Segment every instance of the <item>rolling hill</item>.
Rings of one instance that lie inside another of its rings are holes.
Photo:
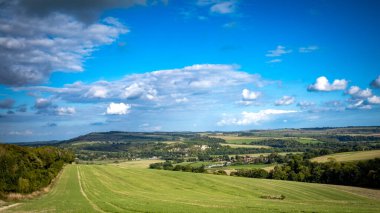
[[[146,169],[147,161],[136,161],[110,165],[68,165],[64,170],[57,184],[52,191],[42,197],[26,201],[4,211],[7,212],[136,212],[267,212],[377,212],[380,207],[380,191],[362,188],[295,182],[234,177]]]

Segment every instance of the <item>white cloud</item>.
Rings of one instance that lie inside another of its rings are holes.
[[[197,0],[196,5],[198,6],[202,6],[200,7],[206,6],[217,3],[217,0]]]
[[[178,103],[185,103],[189,101],[186,97],[182,97],[184,98],[179,98],[175,99],[175,102]]]
[[[245,101],[250,101],[255,100],[261,96],[261,92],[250,91],[249,89],[243,89],[242,92],[242,99]]]
[[[276,106],[289,105],[293,104],[295,102],[295,98],[291,96],[283,96],[282,98],[276,101],[275,100],[275,104]]]
[[[132,99],[138,98],[142,96],[144,94],[145,90],[144,85],[139,83],[133,83],[124,89],[124,93],[122,95],[123,98]]]
[[[71,115],[75,113],[76,113],[76,111],[74,107],[60,107],[56,109],[56,113],[59,115]]]
[[[372,108],[371,105],[367,105],[364,100],[351,100],[354,102],[350,104],[347,106],[347,109],[365,109],[367,110]]]
[[[328,80],[325,76],[320,76],[322,77],[317,78],[315,83],[311,85],[308,86],[308,91],[323,91],[327,92],[328,91],[341,90],[345,90],[347,86],[348,82],[344,79],[335,79],[331,85]]]
[[[80,72],[84,70],[83,63],[99,46],[111,44],[122,34],[127,33],[128,29],[116,19],[111,17],[106,18],[97,23],[87,24],[78,20],[73,16],[57,12],[49,13],[44,16],[34,15],[27,15],[18,4],[18,1],[5,3],[6,6],[0,8],[0,49],[0,63],[2,67],[0,70],[0,84],[16,86],[40,83],[46,80],[52,72]]]
[[[369,97],[372,96],[372,90],[367,88],[368,89],[362,90],[357,86],[351,86],[347,92],[347,94],[351,95],[354,98],[364,99]]]
[[[309,53],[317,50],[320,48],[317,46],[309,46],[305,47],[300,47],[299,50],[300,53]]]
[[[212,7],[211,5],[210,11],[214,13],[225,14],[227,14],[234,13],[236,9],[236,2],[234,1],[225,1],[213,5]]]
[[[117,103],[111,102],[107,108],[106,114],[113,115],[125,115],[130,112],[129,111],[131,107],[131,105],[122,103]]]
[[[371,82],[371,87],[376,88],[380,88],[380,74],[378,77]]]
[[[298,111],[292,110],[283,110],[268,109],[264,110],[260,110],[259,112],[242,112],[240,117],[238,118],[232,117],[228,117],[225,115],[223,116],[225,117],[216,124],[220,126],[231,125],[241,125],[258,124],[263,121],[265,121],[270,120],[273,116],[287,114],[291,113],[295,113]]]
[[[107,98],[107,94],[108,92],[107,88],[106,88],[102,86],[94,86],[89,89],[89,90],[85,95],[86,97],[93,98]]]
[[[277,57],[281,56],[285,54],[291,53],[292,51],[293,50],[288,50],[283,46],[279,45],[275,50],[271,50],[267,51],[270,52],[265,55],[268,57]]]
[[[370,97],[367,99],[368,103],[373,104],[380,104],[380,97],[379,96],[375,96],[375,95],[371,97]]]
[[[33,132],[30,130],[25,130],[23,131],[11,131],[7,134],[11,135],[24,136],[29,135],[33,135]]]
[[[266,62],[267,63],[278,63],[282,62],[282,59],[275,59],[271,60]]]
[[[297,106],[298,106],[303,110],[308,109],[316,105],[315,104],[314,102],[306,101],[302,101],[298,103],[297,102]]]
[[[264,86],[273,82],[263,80],[260,75],[239,71],[238,65],[208,64],[198,64],[177,69],[162,70],[127,76],[121,80],[111,81],[99,81],[88,84],[81,82],[76,82],[72,84],[68,84],[61,88],[57,88],[41,86],[21,87],[15,90],[29,90],[39,92],[53,93],[56,98],[66,101],[79,103],[95,101],[113,102],[117,101],[122,102],[126,99],[141,104],[148,99],[147,104],[152,105],[151,101],[160,102],[163,104],[168,104],[173,102],[173,98],[177,99],[185,97],[190,98],[197,96],[204,96],[213,94],[220,90],[227,90],[238,86],[252,84],[258,87]],[[176,97],[171,96],[176,93]]]

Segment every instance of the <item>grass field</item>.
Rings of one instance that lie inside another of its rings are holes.
[[[272,153],[256,153],[252,154],[239,154],[239,156],[244,156],[257,157],[262,156],[260,155],[267,156],[271,154]],[[294,154],[299,154],[303,152],[280,152],[277,154],[281,155]],[[235,157],[236,155],[237,154],[234,154],[230,155],[227,156],[231,157]]]
[[[299,142],[300,143],[305,144],[322,143],[324,143],[313,138],[305,137],[247,137],[231,135],[224,135],[222,136],[209,136],[211,137],[224,139],[228,144],[240,144],[244,145],[245,144],[250,144],[252,141],[253,143],[255,142],[264,140],[269,139],[276,139],[291,140],[295,140]]]
[[[268,149],[272,148],[270,146],[260,145],[254,145],[238,144],[220,144],[223,146],[230,146],[232,148],[253,148],[262,149],[260,148],[264,149]]]
[[[211,137],[224,139],[227,142],[225,143],[234,144],[248,144],[254,141],[258,141],[266,138],[258,137],[247,137],[231,135],[224,135],[222,136],[209,136]]]
[[[45,195],[35,199],[26,201],[11,208],[6,209],[5,212],[302,212],[377,212],[380,208],[380,191],[361,188],[283,181],[245,178],[159,170],[152,170],[143,168],[151,162],[144,161],[140,164],[135,161],[131,164],[127,162],[113,165],[70,165],[66,166],[59,181],[52,191]],[[267,199],[261,198],[261,196],[279,196],[284,194],[285,200]]]
[[[380,150],[373,150],[369,151],[365,151],[349,152],[338,153],[329,155],[322,156],[311,159],[311,161],[320,162],[327,162],[329,158],[333,158],[338,161],[352,161],[365,160],[377,158],[380,158]]]
[[[267,167],[271,167],[275,164],[245,164],[241,165],[232,165],[224,167],[218,167],[207,169],[210,170],[229,170],[246,169],[263,169]]]

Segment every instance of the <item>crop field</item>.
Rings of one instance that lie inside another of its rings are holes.
[[[66,166],[56,186],[47,194],[35,199],[25,201],[3,211],[6,212],[302,212],[377,212],[380,208],[380,191],[361,188],[283,181],[224,176],[204,174],[158,170],[152,170],[144,168],[149,162],[144,161],[140,164],[135,162],[128,162],[111,165],[70,165]],[[275,199],[281,195],[286,196],[283,200]]]
[[[352,161],[365,160],[377,158],[380,158],[380,150],[372,150],[370,151],[362,151],[350,152],[346,152],[328,155],[317,157],[312,159],[312,161],[321,162],[326,162],[330,159],[328,158],[333,158],[338,161]]]

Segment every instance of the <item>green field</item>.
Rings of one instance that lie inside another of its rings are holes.
[[[272,153],[255,153],[251,154],[239,154],[239,156],[244,156],[257,157],[262,156],[260,155],[267,156],[271,154]],[[300,154],[303,152],[280,152],[276,154],[282,155],[293,154]],[[231,157],[235,157],[236,155],[237,154],[234,154],[230,155],[227,156]]]
[[[207,169],[210,170],[229,170],[246,169],[263,169],[269,167],[271,167],[275,164],[244,164],[240,165],[232,165],[224,167],[218,167]]]
[[[265,139],[266,138],[260,137],[247,137],[232,135],[223,135],[221,136],[209,136],[211,137],[224,139],[227,142],[225,143],[234,144],[248,144],[254,141],[257,141]]]
[[[144,168],[150,162],[142,162],[141,165],[135,162],[131,165],[127,162],[113,165],[70,165],[66,166],[56,186],[47,194],[35,199],[25,201],[20,204],[6,210],[4,212],[377,212],[380,208],[380,191],[354,187],[348,187],[318,184],[236,177],[158,170],[152,170]],[[269,199],[260,198],[262,196],[268,196],[277,197],[284,194],[285,200]]]
[[[250,144],[252,141],[253,143],[255,142],[270,139],[274,139],[291,140],[295,140],[299,142],[300,143],[305,144],[324,143],[316,139],[308,137],[248,137],[232,135],[224,135],[222,136],[209,136],[211,137],[224,139],[228,144]]]
[[[268,149],[272,148],[270,146],[260,145],[254,145],[238,144],[220,144],[223,146],[230,146],[232,148],[249,148],[264,149]]]
[[[367,151],[347,152],[339,153],[328,155],[322,156],[311,159],[311,161],[320,162],[326,162],[330,159],[328,158],[333,158],[338,161],[342,162],[343,161],[352,161],[365,160],[377,158],[380,158],[380,150],[372,150],[371,151]]]

